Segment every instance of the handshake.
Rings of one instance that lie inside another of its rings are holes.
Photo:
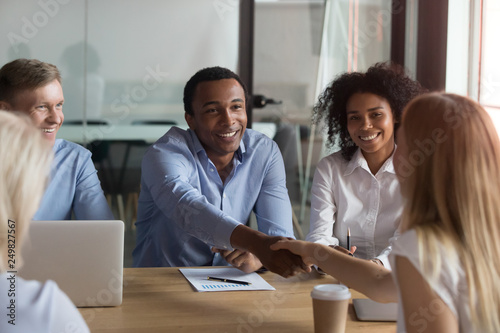
[[[263,267],[271,271],[284,277],[291,277],[300,273],[306,273],[311,272],[311,265],[318,265],[329,258],[331,250],[338,253],[352,254],[356,249],[356,247],[352,247],[350,252],[340,247],[327,247],[319,244],[303,241],[299,241],[284,237],[274,236],[269,236],[242,225],[235,228],[231,237],[231,243],[234,249],[232,250],[224,250],[212,248],[212,252],[219,253],[231,265],[247,273],[255,271]]]

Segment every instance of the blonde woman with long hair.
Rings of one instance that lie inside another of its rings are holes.
[[[301,256],[308,265],[316,264],[345,284],[380,302],[399,302],[398,332],[500,332],[500,140],[491,119],[481,106],[468,98],[452,94],[433,93],[416,98],[405,109],[398,135],[398,147],[395,155],[394,162],[405,202],[401,226],[402,236],[395,242],[390,259],[394,272],[344,255],[326,246],[301,241],[281,241],[273,245],[273,249],[287,249]]]
[[[51,145],[43,138],[40,129],[36,128],[29,117],[11,112],[0,111],[0,297],[3,313],[0,323],[0,332],[82,332],[89,332],[84,320],[66,295],[51,281],[43,283],[25,280],[15,274],[22,264],[22,245],[25,240],[31,219],[37,210],[45,188],[53,156]]]

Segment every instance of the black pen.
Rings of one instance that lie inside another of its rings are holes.
[[[207,280],[210,280],[222,282],[232,283],[246,285],[251,285],[251,283],[250,282],[235,280],[223,278],[213,277],[208,276],[210,277],[207,277]]]

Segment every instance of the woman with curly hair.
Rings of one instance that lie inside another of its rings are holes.
[[[366,73],[355,72],[342,74],[333,81],[322,94],[314,108],[314,117],[316,122],[325,121],[328,131],[328,142],[330,146],[340,145],[340,151],[325,157],[318,163],[313,182],[311,193],[311,208],[310,231],[305,240],[332,246],[341,251],[347,247],[347,236],[350,229],[352,247],[343,252],[355,252],[357,257],[369,260],[389,268],[388,254],[391,250],[391,241],[397,236],[403,207],[399,184],[393,167],[393,155],[395,148],[395,132],[400,124],[402,110],[409,101],[424,91],[420,84],[408,76],[403,67],[394,64],[378,63],[369,68]]]

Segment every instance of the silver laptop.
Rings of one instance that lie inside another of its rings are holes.
[[[17,274],[27,280],[45,281],[49,279],[55,281],[58,285],[69,297],[77,307],[91,307],[114,306],[120,305],[122,301],[123,271],[124,225],[123,221],[81,221],[73,220],[71,221],[32,221],[29,230],[29,235],[23,245],[21,256],[25,262]]]
[[[370,299],[353,299],[353,305],[358,319],[362,321],[397,321],[397,315],[398,307],[397,303],[379,303],[374,301]]]

